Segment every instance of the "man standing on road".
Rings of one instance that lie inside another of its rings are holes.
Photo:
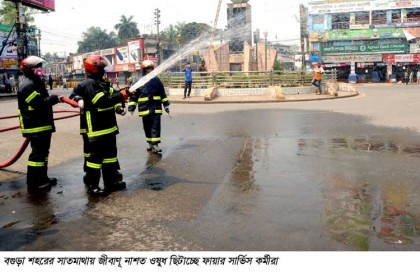
[[[27,166],[27,180],[28,190],[36,191],[41,190],[48,190],[57,183],[57,178],[49,178],[47,174],[48,168],[48,160],[52,134],[55,130],[52,106],[59,102],[59,98],[55,95],[49,95],[44,83],[42,79],[44,75],[42,68],[42,64],[44,60],[36,56],[29,56],[22,61],[20,67],[24,75],[24,77],[18,91],[18,110],[22,135],[30,140],[32,151],[29,156]]]
[[[322,88],[321,83],[323,70],[320,62],[316,63],[313,63],[314,69],[314,74],[311,84],[318,88],[316,94],[318,95],[322,94]]]
[[[187,63],[184,68],[183,70],[185,73],[185,80],[184,91],[184,95],[183,99],[187,98],[185,97],[190,97],[192,84],[192,69],[190,63]],[[188,93],[187,91],[188,89]]]

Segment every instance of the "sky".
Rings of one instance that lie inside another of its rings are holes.
[[[41,29],[41,50],[42,54],[49,52],[63,56],[77,52],[77,41],[81,40],[82,34],[90,27],[100,27],[108,32],[115,31],[114,25],[118,23],[122,15],[133,16],[133,21],[137,23],[141,33],[156,33],[156,27],[154,23],[154,10],[158,7],[161,11],[161,21],[160,30],[163,30],[171,24],[175,25],[179,22],[190,22],[205,23],[213,27],[219,0],[147,0],[123,0],[115,1],[93,0],[55,0],[55,11],[48,13],[37,12],[33,14],[36,26]],[[299,44],[299,23],[297,19],[299,15],[299,3],[307,4],[308,0],[293,1],[275,0],[249,0],[248,4],[252,5],[252,29],[260,29],[261,37],[263,32],[268,32],[268,40],[286,44]],[[222,28],[226,25],[227,17],[226,12],[228,3],[232,2],[229,0],[222,0],[217,27]]]

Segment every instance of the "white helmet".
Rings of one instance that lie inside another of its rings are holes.
[[[36,68],[37,67],[41,67],[45,60],[37,56],[29,56],[22,60],[20,66],[21,70],[28,69]]]
[[[149,60],[144,60],[141,64],[142,69],[150,68],[154,69],[155,65],[153,61]]]

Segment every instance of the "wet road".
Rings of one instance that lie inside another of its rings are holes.
[[[140,251],[144,250],[269,251],[300,250],[420,250],[420,173],[418,169],[420,158],[419,86],[358,86],[361,96],[347,99],[313,102],[261,104],[174,104],[171,108],[172,119],[163,116],[163,156],[146,153],[140,118],[129,116],[119,118],[120,134],[118,138],[119,158],[127,189],[102,198],[89,198],[82,183],[82,160],[81,139],[78,133],[78,117],[57,122],[57,132],[53,136],[50,175],[59,177],[59,185],[46,195],[32,196],[26,192],[25,177],[18,172],[25,172],[25,156],[7,171],[0,171],[0,250],[95,250]],[[21,140],[17,131],[1,137],[1,153],[14,152]],[[2,101],[0,105],[11,113],[17,104],[12,101]]]

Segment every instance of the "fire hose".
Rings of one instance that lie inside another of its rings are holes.
[[[3,168],[7,167],[13,164],[19,159],[26,149],[29,143],[29,139],[27,138],[26,138],[17,152],[11,159],[3,163],[0,163],[0,169]],[[73,113],[75,114],[59,117],[53,119],[55,120],[59,120],[73,117],[81,115],[79,114],[81,113],[77,110],[56,110],[58,111],[54,111],[54,113]],[[78,107],[78,103],[68,98],[69,97],[60,96],[60,101],[68,104],[73,107]],[[20,124],[16,126],[9,127],[1,129],[0,128],[0,133],[20,128]],[[19,116],[15,115],[17,116],[10,116],[0,117],[0,120],[5,119],[16,118]]]

